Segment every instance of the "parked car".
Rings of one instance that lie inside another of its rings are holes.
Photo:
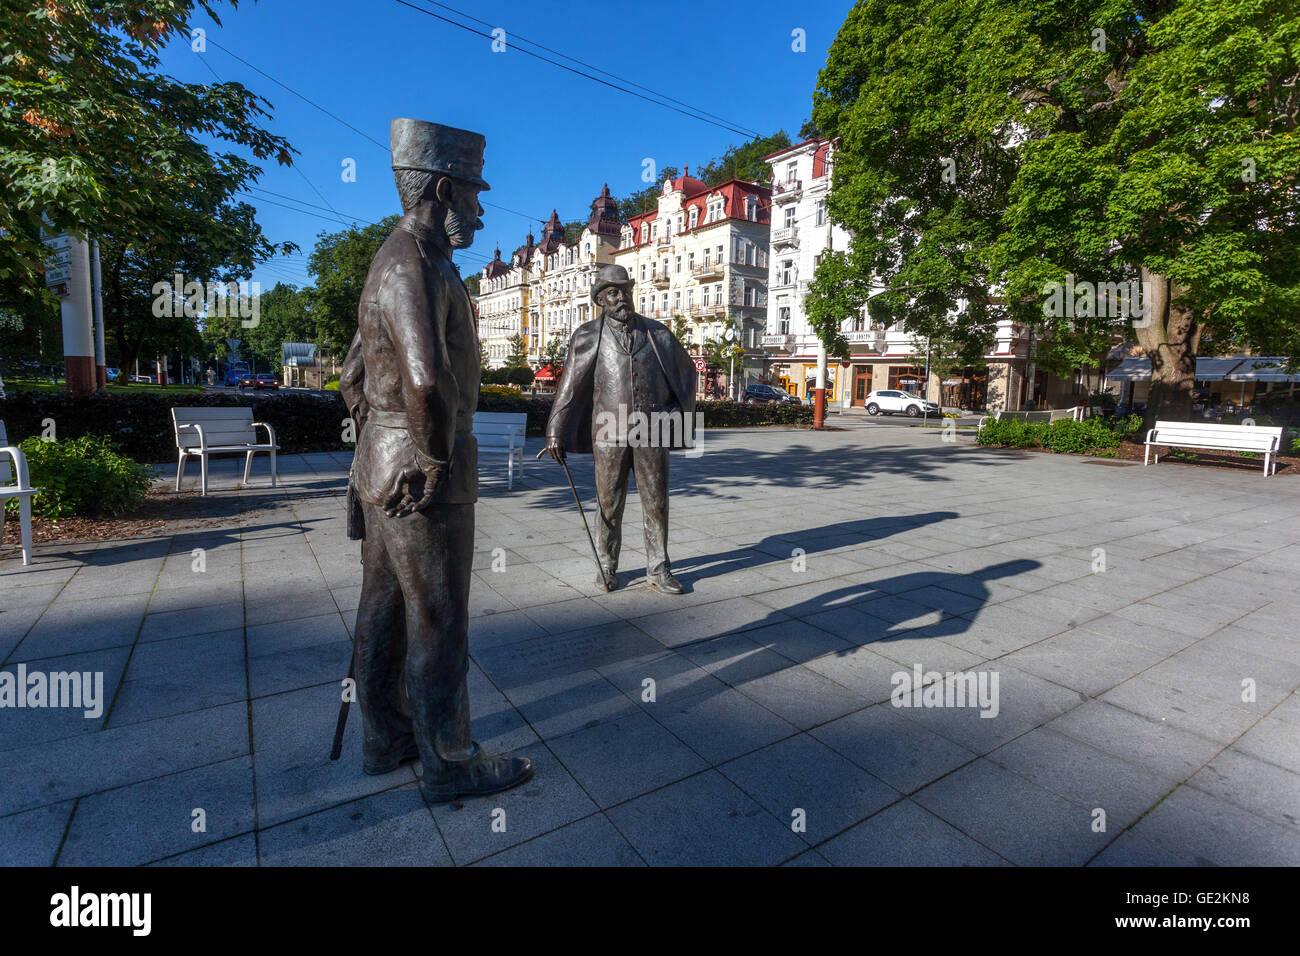
[[[244,376],[240,379],[239,388],[252,388],[256,390],[265,389],[279,390],[279,382],[275,375],[271,373],[255,373],[253,374]]]
[[[798,399],[783,390],[764,384],[752,384],[747,386],[741,396],[740,401],[747,404],[761,404],[774,402],[779,403],[791,403],[798,404]]]
[[[936,415],[940,413],[940,407],[935,403],[901,390],[882,390],[869,392],[865,402],[866,411],[871,415],[904,413],[910,417],[920,417],[923,413]]]
[[[120,369],[113,367],[106,367],[106,377],[108,381],[116,381],[120,376]]]

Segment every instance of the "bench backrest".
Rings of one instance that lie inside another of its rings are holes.
[[[999,421],[1011,419],[1027,422],[1048,422],[1052,420],[1052,412],[1048,411],[1000,411],[995,414],[995,419]]]
[[[524,444],[524,429],[522,425],[503,423],[476,423],[473,432],[479,447],[483,449],[498,448],[522,448]]]
[[[193,424],[202,428],[207,446],[257,444],[252,408],[245,406],[173,408],[174,434],[178,446],[198,446],[198,433],[192,429],[181,430],[181,426]]]
[[[0,456],[0,485],[5,485],[12,484],[14,479],[11,467],[11,458],[6,454]],[[6,432],[4,422],[0,419],[0,447],[6,447],[10,444],[6,436]]]
[[[474,412],[474,432],[479,430],[480,425],[499,424],[515,425],[526,430],[527,420],[527,413],[508,413]]]
[[[1175,443],[1180,439],[1209,442],[1219,442],[1264,450],[1269,450],[1279,447],[1283,431],[1282,427],[1156,420],[1153,440],[1157,443],[1164,441]]]

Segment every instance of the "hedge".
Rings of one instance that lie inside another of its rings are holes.
[[[977,444],[1018,448],[1041,447],[1059,453],[1084,454],[1117,448],[1124,439],[1136,433],[1141,428],[1142,416],[1133,415],[1126,418],[1112,421],[1096,417],[1079,421],[1068,419],[1051,422],[1028,423],[1018,419],[987,420],[976,436]]]
[[[171,462],[176,456],[171,407],[251,406],[255,420],[268,422],[274,429],[283,454],[340,450],[351,447],[343,443],[343,422],[349,414],[337,391],[323,395],[295,392],[253,394],[212,393],[169,396],[160,394],[76,396],[66,391],[36,390],[19,392],[0,402],[0,420],[4,421],[11,442],[43,434],[45,419],[54,420],[54,437],[60,440],[103,434],[118,452],[141,463]],[[811,424],[812,406],[788,404],[745,405],[732,401],[707,401],[696,404],[708,428]],[[527,435],[543,436],[552,405],[551,397],[481,394],[479,411],[527,414]]]

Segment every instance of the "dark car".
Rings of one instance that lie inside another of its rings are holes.
[[[275,375],[270,373],[257,373],[244,376],[240,379],[239,388],[252,388],[256,390],[265,389],[271,389],[275,390],[279,388],[279,382]]]
[[[783,390],[764,384],[753,384],[746,387],[741,396],[740,401],[748,404],[777,402],[798,403],[798,399]]]

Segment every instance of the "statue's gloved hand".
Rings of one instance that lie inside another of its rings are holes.
[[[546,452],[557,462],[563,462],[565,459],[565,450],[563,444],[559,439],[553,438],[549,438],[546,448]]]
[[[386,499],[385,513],[391,517],[402,517],[425,508],[445,485],[448,471],[447,465],[430,459],[423,459],[405,469],[397,475]],[[416,498],[414,493],[416,489],[420,489],[420,497]]]

